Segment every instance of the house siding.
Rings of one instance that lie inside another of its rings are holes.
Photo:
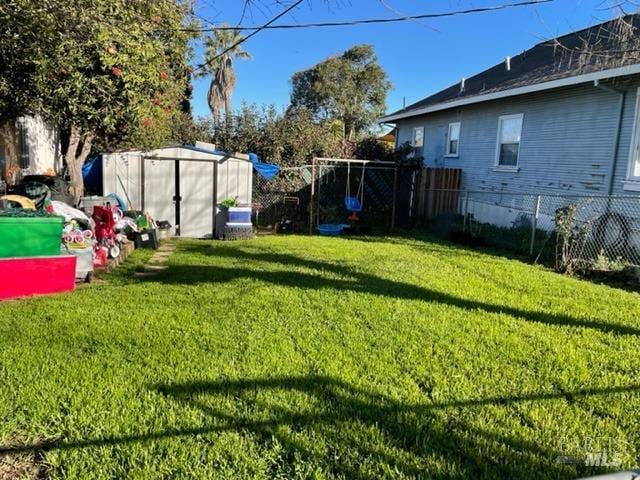
[[[46,122],[40,116],[22,116],[15,120],[15,137],[11,139],[13,150],[18,154],[17,165],[8,165],[7,145],[0,141],[0,181],[12,184],[19,181],[21,177],[31,174],[46,174],[50,175],[59,174],[62,169],[62,158],[60,141],[58,129],[54,126]],[[18,168],[17,172],[10,167]]]
[[[62,167],[59,137],[57,128],[44,121],[40,116],[25,116],[18,120],[26,131],[26,139],[29,155],[29,168],[23,173],[28,174],[55,174],[61,171]]]
[[[424,145],[420,152],[426,166],[461,168],[463,172],[463,187],[468,190],[591,195],[604,195],[608,193],[610,169],[618,121],[619,96],[615,93],[604,91],[589,84],[477,104],[398,121],[398,145],[411,141],[413,127],[424,127]],[[524,115],[517,172],[494,171],[499,116],[519,113]],[[626,178],[635,109],[636,91],[640,81],[626,81],[623,87],[626,93],[612,194],[630,194],[622,186]],[[459,158],[446,158],[445,151],[448,123],[461,122]]]

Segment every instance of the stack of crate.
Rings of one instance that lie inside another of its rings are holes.
[[[55,293],[74,290],[75,280],[76,257],[72,255],[62,255],[60,246],[64,218],[51,216],[40,217],[0,216],[0,300],[34,295]]]

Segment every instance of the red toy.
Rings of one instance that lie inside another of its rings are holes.
[[[95,235],[97,242],[97,248],[103,246],[107,248],[110,257],[115,258],[119,256],[120,252],[120,248],[116,240],[115,226],[116,224],[114,217],[115,209],[108,204],[105,206],[94,206],[92,217],[95,223]]]
[[[98,245],[94,252],[95,254],[93,262],[93,266],[96,267],[105,267],[107,264],[107,253],[106,248],[100,245]]]

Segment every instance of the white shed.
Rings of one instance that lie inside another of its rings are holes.
[[[103,194],[116,193],[128,203],[132,209],[148,212],[157,220],[168,220],[173,227],[172,233],[178,236],[198,238],[207,237],[220,238],[226,219],[225,213],[217,206],[226,199],[236,197],[240,203],[250,205],[252,200],[252,165],[247,154],[229,154],[191,146],[173,146],[147,151],[134,150],[102,155]]]

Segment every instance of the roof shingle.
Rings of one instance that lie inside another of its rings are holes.
[[[632,14],[540,43],[510,59],[510,70],[507,69],[506,60],[484,71],[465,80],[463,91],[460,82],[389,115],[389,117],[396,115],[410,116],[412,111],[475,96],[514,89],[628,65],[640,63],[640,14]],[[630,38],[620,34],[620,28],[626,28],[632,31]]]

